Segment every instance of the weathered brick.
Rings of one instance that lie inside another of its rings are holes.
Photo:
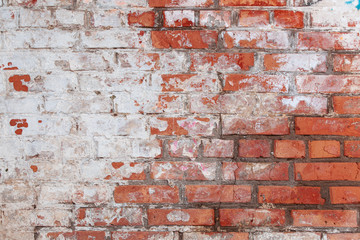
[[[269,157],[270,157],[270,153],[271,149],[270,142],[267,140],[255,140],[241,139],[243,140],[239,140],[239,147],[238,154],[239,152],[239,157],[250,158]]]
[[[193,49],[201,49],[214,48],[217,42],[217,32],[213,31],[201,31],[181,30],[176,31],[152,31],[151,36],[153,47],[162,49],[167,48],[180,49],[178,48]]]
[[[360,130],[358,126],[360,119],[356,118],[323,118],[317,117],[319,118],[313,117],[295,117],[295,130],[296,134],[303,135],[332,135],[355,136],[360,136]]]
[[[272,232],[264,232],[260,233],[254,233],[253,235],[253,239],[256,240],[271,240],[275,239],[280,240],[290,240],[294,239],[294,240],[298,239],[317,240],[321,240],[321,235],[320,233],[304,232],[295,232],[297,233],[289,232],[284,233]]]
[[[269,12],[265,11],[253,10],[241,10],[239,14],[239,25],[245,27],[259,27],[269,25],[270,19]]]
[[[164,23],[164,27],[187,27],[194,26],[195,24],[195,12],[190,10],[177,10],[173,11],[164,11],[163,13]]]
[[[325,200],[321,197],[320,188],[318,187],[299,187],[277,186],[259,186],[258,191],[258,201],[261,203],[287,204],[324,204]]]
[[[191,53],[190,58],[191,56],[191,62],[190,71],[206,71],[208,72],[213,71],[238,71],[243,70],[247,71],[254,66],[254,53]]]
[[[284,0],[249,0],[245,1],[241,0],[220,0],[220,5],[223,6],[284,6],[286,5],[286,1]]]
[[[295,11],[278,10],[274,11],[274,20],[275,26],[286,28],[303,28],[304,26],[304,14],[303,12]]]
[[[232,74],[226,74],[224,80],[225,78],[225,84],[223,90],[226,91],[233,91],[256,92],[275,92],[273,93],[282,92],[288,92],[289,84],[289,80],[285,76],[271,75],[254,75]]]
[[[197,157],[198,155],[198,149],[200,145],[201,141],[200,140],[193,138],[195,139],[185,139],[173,140],[169,141],[168,147],[170,156],[175,157],[188,157],[192,159]]]
[[[136,226],[144,224],[142,219],[143,213],[142,209],[138,208],[79,208],[76,212],[76,225],[79,226],[129,226]]]
[[[293,225],[300,227],[304,226],[317,227],[357,227],[357,212],[353,210],[292,210],[291,215],[293,219]]]
[[[219,83],[217,76],[211,75],[207,75],[185,74],[164,74],[157,78],[160,83],[163,92],[218,92],[220,88]]]
[[[355,97],[347,96],[334,96],[333,98],[333,102],[334,112],[340,114],[359,114],[360,112],[360,97],[353,96]]]
[[[193,1],[189,0],[186,0],[180,3],[179,1],[173,0],[149,0],[148,3],[150,7],[208,7],[214,4],[213,0],[197,0]]]
[[[213,139],[211,140],[203,139],[205,140],[202,140],[204,155],[204,157],[211,157],[224,158],[228,157],[229,158],[233,157],[234,143],[232,140]]]
[[[195,239],[200,240],[205,240],[211,238],[209,239],[218,240],[224,239],[231,240],[248,240],[249,238],[249,234],[247,233],[230,232],[224,233],[210,232],[212,233],[198,232],[185,232],[183,236],[183,239],[186,240],[191,240]]]
[[[148,217],[149,225],[186,225],[197,226],[202,225],[207,226],[214,225],[214,209],[148,209]]]
[[[284,135],[289,134],[288,118],[267,118],[263,117],[257,118],[243,118],[238,116],[228,115],[223,116],[222,126],[223,134],[228,135],[234,134],[247,135]]]
[[[155,12],[148,11],[146,12],[141,12],[137,11],[135,12],[130,12],[128,15],[128,24],[131,26],[150,27],[153,27],[155,24]]]
[[[117,203],[177,203],[179,200],[178,187],[162,186],[132,186],[119,186],[115,188],[114,193],[114,201]]]
[[[327,234],[327,238],[330,240],[355,240],[360,238],[360,234],[358,233],[339,233],[335,234]]]
[[[295,179],[299,181],[359,181],[360,177],[358,173],[359,171],[359,163],[349,162],[348,163],[342,162],[333,162],[329,163],[325,162],[319,163],[295,163]]]
[[[124,11],[111,9],[113,10],[102,10],[104,11],[99,10],[94,12],[93,15],[92,22],[91,22],[94,27],[99,28],[97,27],[106,28],[111,28],[122,27],[126,26],[126,15]],[[142,24],[144,22],[140,21],[136,11],[136,13],[129,13],[128,18],[128,23],[129,25],[133,25],[133,24],[137,26],[138,21],[142,22],[138,24]],[[135,14],[135,20],[133,17]]]
[[[237,186],[229,185],[186,185],[186,197],[189,202],[236,202],[243,203],[251,201],[251,186],[243,186],[235,185]]]
[[[229,11],[214,11],[206,10],[208,11],[203,10],[205,11],[200,11],[199,22],[200,22],[200,26],[207,27],[230,27],[231,23],[231,12]]]
[[[330,200],[332,204],[358,204],[360,201],[360,188],[358,187],[352,187],[342,186],[340,187],[331,187],[329,188],[330,194]]]
[[[326,55],[322,54],[266,54],[264,57],[264,66],[266,71],[279,71],[290,72],[294,71],[307,72],[326,72],[327,68],[326,63]]]
[[[149,232],[138,232],[132,231],[134,232],[128,231],[115,231],[111,233],[111,239],[116,240],[128,240],[147,239],[153,239],[172,240],[177,240],[179,235],[175,232],[153,232],[155,231]]]
[[[357,50],[360,46],[360,38],[357,34],[351,33],[324,32],[303,32],[298,34],[298,43],[297,48],[303,50],[321,50],[319,49],[326,50]]]
[[[331,158],[340,157],[340,142],[333,140],[330,140],[326,141],[309,141],[309,154],[310,158]]]
[[[285,180],[285,181],[289,179],[288,174],[289,163],[261,163],[231,162],[222,162],[222,174],[224,180],[251,180],[274,181],[278,181]]]
[[[82,26],[84,25],[85,17],[85,12],[81,11],[74,11],[62,9],[59,9],[55,12],[57,24],[63,26],[73,26],[71,27],[78,25]]]
[[[228,31],[223,32],[222,37],[224,40],[224,44],[225,48],[239,48],[260,49],[286,49],[290,47],[289,35],[285,32],[273,31],[275,32],[265,31]]]
[[[334,71],[337,72],[352,72],[352,73],[356,72],[360,72],[360,56],[352,54],[335,54],[333,58]]]
[[[262,227],[281,226],[285,224],[285,211],[283,210],[273,209],[269,210],[263,209],[220,209],[220,226],[232,226],[251,227],[249,226],[257,227],[264,226]]]
[[[360,141],[345,141],[344,144],[344,155],[348,157],[355,158],[356,158],[360,157]]]
[[[274,143],[274,156],[277,158],[304,158],[306,149],[305,143],[304,141],[296,140],[275,140]]]
[[[189,162],[154,162],[151,166],[151,179],[165,180],[169,179],[178,180],[214,180],[216,171],[216,163],[211,163]]]
[[[296,77],[296,81],[297,91],[300,93],[356,93],[360,87],[359,76],[329,75],[300,75]]]

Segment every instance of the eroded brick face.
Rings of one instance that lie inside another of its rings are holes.
[[[360,239],[360,53],[360,1],[343,0],[5,0],[0,3],[0,240],[350,240]]]

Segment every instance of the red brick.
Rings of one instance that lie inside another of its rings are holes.
[[[207,27],[230,27],[231,23],[231,12],[229,11],[212,11],[208,10],[210,11],[200,11],[200,15],[199,20],[200,26]]]
[[[349,72],[353,73],[356,72],[360,72],[360,55],[348,54],[335,54],[333,60],[334,71],[337,72]]]
[[[200,95],[193,95],[189,97],[190,109],[190,113],[210,113],[214,114],[223,113],[233,113],[245,115],[249,115],[252,109],[255,108],[256,100],[253,96],[241,94],[204,94]]]
[[[277,158],[304,158],[306,149],[305,150],[305,145],[304,141],[296,140],[275,140],[274,145],[274,156]]]
[[[298,34],[298,43],[297,48],[303,50],[356,50],[360,48],[360,36],[356,33],[348,33],[326,32],[303,32]]]
[[[241,10],[239,14],[239,25],[245,27],[255,27],[264,26],[268,25],[270,20],[269,14],[270,13],[266,11],[246,10]]]
[[[324,204],[325,200],[321,196],[320,191],[320,187],[300,187],[278,186],[259,186],[258,195],[258,199],[259,203],[263,203],[286,204]]]
[[[327,234],[327,239],[330,240],[356,240],[360,239],[360,233],[338,233],[336,234]]]
[[[234,143],[232,140],[210,139],[212,140],[204,139],[202,141],[204,149],[204,157],[213,157],[224,158],[228,157],[229,158],[233,157]]]
[[[173,31],[152,31],[151,34],[152,43],[153,47],[158,48],[172,48],[177,49],[182,48],[191,49],[195,48],[196,49],[205,49],[212,48],[216,47],[217,41],[217,31],[203,31],[181,30]]]
[[[275,12],[274,10],[274,20],[275,26],[279,27],[288,28],[302,28],[304,27],[304,23],[303,18],[304,20],[304,14],[303,12],[293,11],[280,10],[276,10]]]
[[[360,170],[360,163],[348,162],[349,163],[339,162],[333,162],[329,163],[323,162],[318,163],[295,163],[295,179],[303,181],[360,181],[359,168]]]
[[[295,130],[296,134],[301,135],[332,135],[353,136],[360,136],[360,118],[331,118],[309,117],[296,117],[295,120]]]
[[[344,144],[344,155],[348,157],[355,158],[360,158],[360,141],[345,141]]]
[[[247,71],[254,66],[254,53],[191,53],[190,58],[191,56],[191,62],[190,71],[205,71],[209,72],[214,71],[238,71],[243,70]]]
[[[307,72],[324,72],[327,70],[326,61],[326,55],[322,54],[306,54],[302,53],[300,54],[266,54],[264,57],[264,66],[266,71],[281,71],[290,72],[294,71]]]
[[[173,11],[164,11],[163,14],[164,23],[164,27],[187,27],[194,26],[195,16],[194,11],[188,10],[177,10]]]
[[[333,99],[334,112],[338,114],[360,114],[360,97],[358,96],[334,96]]]
[[[148,3],[150,7],[208,7],[212,5],[213,5],[213,0],[205,0],[207,1],[199,0],[186,0],[179,2],[181,1],[175,0],[149,0]]]
[[[309,232],[304,232],[300,231],[296,232],[272,232],[266,231],[264,232],[257,232],[253,234],[252,235],[254,240],[320,240],[322,235],[321,233]]]
[[[201,225],[208,226],[214,225],[214,209],[148,209],[148,219],[149,225],[184,225],[197,226]]]
[[[217,240],[215,239],[237,240],[247,240],[249,239],[249,235],[248,233],[228,232],[218,232],[209,232],[211,233],[203,232],[184,232],[183,237],[184,240],[201,240],[212,239]]]
[[[162,186],[155,185],[151,186],[147,185],[148,186],[119,186],[115,188],[114,193],[114,201],[117,203],[178,203],[179,199],[178,187]]]
[[[333,140],[330,140],[326,141],[309,141],[309,152],[310,158],[331,158],[340,157],[340,142]]]
[[[142,163],[128,162],[111,162],[110,174],[105,177],[106,180],[145,180],[146,178],[145,170],[146,166]]]
[[[301,75],[296,77],[296,81],[297,91],[300,93],[358,93],[360,86],[360,80],[359,76],[355,76],[333,75]]]
[[[216,167],[216,163],[211,163],[189,162],[154,162],[151,166],[151,179],[166,180],[170,179],[177,180],[214,180],[215,178]]]
[[[186,197],[189,202],[233,202],[243,203],[251,201],[251,186],[229,185],[186,185]]]
[[[356,187],[348,186],[350,187],[344,186],[340,186],[342,187],[331,187],[329,188],[330,194],[330,199],[332,204],[356,204],[360,203],[360,187]]]
[[[220,0],[220,6],[285,6],[286,4],[286,0]]]
[[[212,76],[205,76],[193,74],[166,74],[161,76],[161,86],[163,92],[217,92],[219,89],[219,83],[216,77]]]
[[[265,96],[260,96],[260,103],[261,101],[260,111],[266,114],[276,113],[281,114],[327,114],[327,98],[319,96],[271,96],[267,95]]]
[[[77,231],[76,234],[76,239],[79,240],[86,240],[90,239],[97,240],[105,240],[105,232],[101,231]]]
[[[276,75],[254,75],[232,74],[226,74],[225,77],[225,85],[223,89],[225,91],[235,91],[258,92],[276,92],[274,93],[281,92],[288,92],[289,83],[288,79],[284,76]]]
[[[128,15],[128,24],[131,26],[151,27],[153,27],[155,24],[155,14],[156,13],[148,11],[150,12],[130,12]]]
[[[235,162],[222,162],[222,172],[224,180],[250,180],[273,181],[284,181],[289,180],[288,172],[289,164],[284,162],[278,163],[257,163]]]
[[[270,157],[271,148],[270,143],[268,140],[249,140],[241,139],[243,140],[239,140],[239,157],[249,158]]]
[[[289,124],[287,118],[279,118],[275,117],[271,118],[262,117],[256,118],[242,118],[237,116],[227,115],[223,116],[222,126],[223,134],[228,135],[234,134],[245,135],[284,135],[289,134]]]
[[[217,120],[208,118],[201,118],[197,117],[191,118],[181,118],[183,117],[175,118],[168,118],[161,117],[151,119],[150,124],[150,130],[151,134],[158,135],[180,135],[203,136],[211,136],[215,130],[217,126]]]
[[[118,231],[114,231],[116,232],[111,232],[111,239],[114,240],[131,240],[150,239],[176,239],[177,234],[173,232],[136,232]]]
[[[225,48],[239,48],[260,49],[286,49],[290,47],[289,35],[285,32],[271,31],[225,31],[222,36],[224,40],[224,44]]]
[[[182,139],[178,140],[170,140],[168,146],[170,156],[175,157],[183,157],[196,158],[198,155],[198,148],[200,144],[200,140],[194,139]]]
[[[282,226],[285,224],[285,211],[283,210],[273,209],[269,210],[265,209],[220,209],[220,226],[230,226],[245,227],[254,226],[259,227]]]
[[[136,226],[143,225],[143,212],[141,208],[79,208],[76,212],[76,226]]]
[[[353,210],[292,210],[291,215],[293,219],[293,225],[299,227],[309,226],[310,227],[357,227],[357,211]]]

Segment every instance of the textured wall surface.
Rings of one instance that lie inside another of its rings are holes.
[[[0,239],[11,240],[57,239],[128,240],[146,239],[183,240],[340,240],[359,239],[360,170],[360,3],[356,0],[64,0],[3,0],[0,15]]]

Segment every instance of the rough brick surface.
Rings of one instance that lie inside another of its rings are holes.
[[[359,239],[360,169],[360,1],[354,0],[2,0],[0,7],[0,240],[11,240],[252,240],[338,240]]]

